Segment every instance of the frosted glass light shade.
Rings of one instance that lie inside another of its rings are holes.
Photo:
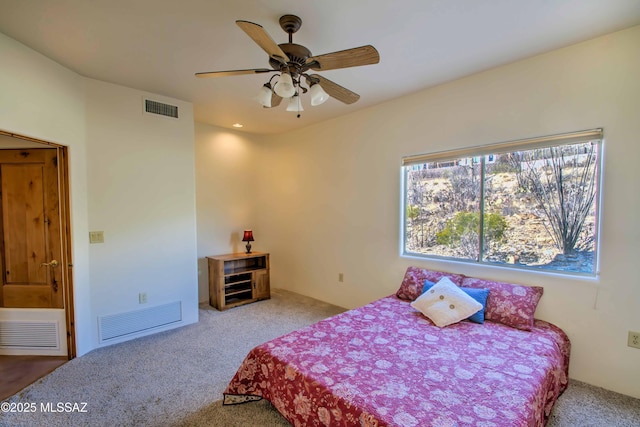
[[[295,89],[291,75],[286,73],[282,73],[279,79],[274,88],[274,92],[279,96],[283,98],[288,98],[292,97],[295,93]]]
[[[265,107],[269,108],[273,105],[271,105],[272,93],[270,85],[268,83],[264,85],[263,85],[258,94],[257,99],[260,104]]]
[[[325,102],[329,99],[329,96],[319,84],[315,83],[310,86],[311,105],[316,106],[321,104]]]
[[[295,112],[305,111],[304,110],[302,106],[300,96],[297,94],[293,94],[295,95],[291,97],[290,96],[288,105],[286,111]]]

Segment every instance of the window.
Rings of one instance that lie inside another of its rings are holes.
[[[602,129],[511,142],[449,152],[412,156],[403,159],[404,210],[403,227],[403,251],[405,255],[419,256],[586,275],[596,275],[597,253],[599,182],[601,163]]]

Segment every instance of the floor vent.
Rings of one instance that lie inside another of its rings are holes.
[[[17,348],[22,349],[59,349],[59,322],[14,321],[0,321],[0,348],[13,349]]]
[[[99,317],[100,339],[100,343],[106,343],[112,340],[181,321],[182,320],[181,307],[181,301],[171,303],[149,308],[120,314],[103,316]]]
[[[145,99],[144,101],[145,112],[174,118],[178,118],[178,107],[173,105],[162,103],[148,99]]]

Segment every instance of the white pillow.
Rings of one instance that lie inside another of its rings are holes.
[[[443,327],[460,321],[467,318],[482,309],[482,305],[463,291],[446,277],[442,277],[434,286],[411,303],[411,306],[418,310],[430,319],[437,327]]]

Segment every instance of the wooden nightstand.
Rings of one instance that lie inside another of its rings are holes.
[[[253,252],[249,254],[241,253],[228,254],[208,257],[209,281],[210,305],[221,311],[232,307],[270,298],[269,253]]]

